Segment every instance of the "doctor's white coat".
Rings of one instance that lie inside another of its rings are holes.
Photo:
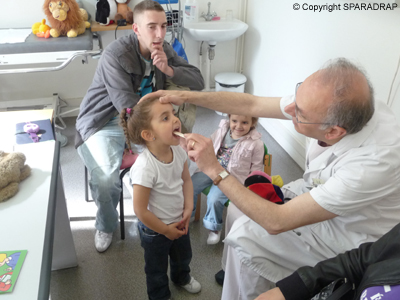
[[[267,231],[244,215],[236,220],[224,242],[233,247],[243,263],[268,280],[275,282],[289,275],[300,267],[306,265],[314,265],[318,262],[358,246],[362,243],[376,240],[400,222],[400,127],[390,109],[382,102],[376,100],[374,116],[360,132],[346,136],[335,145],[328,147],[319,146],[317,140],[311,140],[307,152],[305,173],[302,178],[283,186],[284,195],[290,191],[296,195],[308,192],[320,206],[339,216],[333,219],[303,227],[276,235],[269,235]],[[293,96],[281,98],[281,110],[293,101]]]

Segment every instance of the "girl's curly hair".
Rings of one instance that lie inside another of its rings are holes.
[[[129,150],[131,150],[130,142],[139,145],[145,145],[146,141],[142,138],[141,134],[143,130],[151,129],[151,124],[150,126],[152,116],[151,113],[151,109],[154,103],[160,99],[158,98],[152,98],[138,104],[132,108],[126,108],[121,111],[120,116],[120,120],[119,125],[123,128],[127,145]]]

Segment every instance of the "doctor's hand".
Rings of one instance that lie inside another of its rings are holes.
[[[146,95],[140,99],[139,103],[146,100],[156,98],[160,98],[160,102],[163,103],[172,103],[178,106],[182,105],[183,103],[187,102],[187,100],[193,92],[188,91],[176,90],[158,90],[160,91],[153,92]]]
[[[173,69],[168,65],[168,60],[166,55],[162,47],[158,48],[156,48],[151,54],[151,59],[153,59],[153,65],[155,66],[162,72],[170,77],[173,77],[174,73]]]
[[[285,300],[285,298],[279,288],[274,288],[258,296],[255,300]]]
[[[192,133],[190,134],[185,134],[187,145],[188,155],[191,160],[195,162],[200,170],[212,179],[214,179],[218,174],[224,170],[218,161],[216,157],[215,152],[213,145],[212,140],[203,136],[199,134]]]

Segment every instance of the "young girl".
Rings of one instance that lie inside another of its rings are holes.
[[[263,171],[264,144],[261,140],[261,134],[254,128],[257,124],[258,118],[248,116],[236,115],[229,115],[229,120],[222,120],[217,130],[213,133],[211,137],[218,160],[222,166],[242,183],[250,173],[256,170]],[[206,244],[216,244],[219,242],[222,228],[222,219],[224,204],[229,200],[219,189],[216,185],[212,185],[213,181],[205,174],[198,171],[192,175],[192,179],[194,190],[194,202],[196,207],[197,195],[201,193],[203,189],[211,185],[211,189],[207,197],[207,211],[203,220],[204,227],[210,230]]]
[[[171,295],[169,288],[167,272],[168,266],[168,256],[170,259],[170,272],[171,280],[191,293],[199,293],[202,286],[190,274],[190,264],[192,253],[188,229],[190,217],[193,209],[193,188],[187,162],[187,153],[179,146],[180,138],[173,133],[181,130],[181,123],[175,115],[171,104],[160,104],[158,97],[138,104],[133,108],[124,109],[121,113],[121,122],[126,138],[127,146],[131,142],[146,146],[132,167],[130,173],[133,186],[134,211],[139,220],[138,228],[140,233],[141,245],[144,249],[145,269],[148,295],[149,299],[169,299]]]

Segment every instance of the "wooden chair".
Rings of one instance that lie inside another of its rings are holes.
[[[268,149],[264,143],[264,156],[263,160],[264,168],[264,172],[269,175],[271,175],[272,157],[272,155],[268,153]],[[197,221],[200,219],[201,205],[201,193],[200,193],[197,198],[197,203],[195,215],[195,219],[193,220]],[[207,187],[201,192],[207,196],[210,190],[211,186],[211,185]],[[230,201],[228,200],[225,204],[226,208],[228,206]]]

